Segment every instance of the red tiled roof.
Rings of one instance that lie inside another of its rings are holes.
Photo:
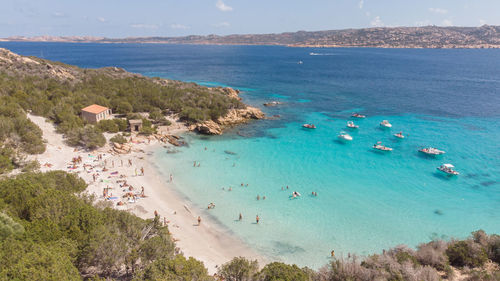
[[[82,109],[82,111],[89,112],[89,113],[98,114],[109,109],[109,108],[95,104],[88,106]]]

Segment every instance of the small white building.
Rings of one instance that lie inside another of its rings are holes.
[[[96,123],[102,120],[104,120],[110,118],[112,113],[110,109],[106,107],[95,104],[93,104],[82,109],[81,111],[82,117],[86,120],[91,123]]]

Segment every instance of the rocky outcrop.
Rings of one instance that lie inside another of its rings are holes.
[[[261,119],[266,118],[264,114],[259,108],[248,106],[243,109],[232,109],[224,116],[219,118],[215,121],[211,120],[205,121],[191,126],[190,130],[198,132],[202,134],[213,135],[221,135],[226,128],[234,126],[240,124],[245,123],[253,119]]]
[[[129,144],[125,144],[113,143],[113,148],[114,152],[121,154],[126,154],[131,152],[131,146]]]

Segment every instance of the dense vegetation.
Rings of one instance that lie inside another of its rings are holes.
[[[226,114],[229,109],[245,107],[242,103],[219,89],[210,89],[196,84],[145,77],[116,68],[90,69],[82,69],[77,67],[35,58],[22,57],[0,48],[0,174],[23,165],[22,157],[23,153],[42,153],[44,149],[40,130],[25,117],[27,112],[46,117],[57,125],[57,130],[65,136],[68,144],[92,149],[104,145],[105,141],[102,132],[115,132],[127,130],[127,120],[121,119],[102,121],[98,125],[88,124],[79,116],[81,109],[94,103],[109,107],[116,113],[124,114],[129,119],[137,116],[134,112],[149,112],[149,118],[156,124],[164,126],[171,123],[163,117],[169,113],[175,113],[188,124],[217,118]],[[155,132],[151,122],[146,118],[139,116],[143,121],[142,134],[150,134]]]
[[[47,173],[26,173],[17,177],[0,181],[0,261],[0,280],[77,280],[93,277],[118,278],[128,280],[135,278],[153,280],[163,279],[174,280],[208,279],[207,271],[201,262],[174,254],[174,246],[167,228],[160,225],[157,220],[143,220],[127,212],[115,210],[104,205],[92,206],[92,199],[81,192],[87,187],[82,180],[73,175],[58,171]]]

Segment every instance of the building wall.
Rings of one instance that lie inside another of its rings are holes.
[[[98,114],[90,113],[91,112],[82,111],[82,117],[86,120],[91,123],[96,123],[102,120],[103,120],[107,119],[111,117],[111,109],[108,109]]]

